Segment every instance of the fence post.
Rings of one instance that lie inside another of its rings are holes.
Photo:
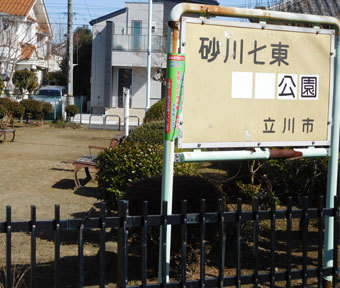
[[[124,117],[125,135],[128,136],[129,134],[129,115],[130,97],[130,89],[124,87],[123,89],[124,99]]]
[[[128,205],[128,201],[119,201],[118,206],[118,215],[120,218],[120,225],[118,229],[118,252],[117,275],[117,287],[122,288],[126,287],[128,283],[127,275],[128,267],[128,231],[127,227]]]

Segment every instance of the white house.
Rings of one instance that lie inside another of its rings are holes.
[[[93,26],[93,35],[91,81],[91,110],[93,114],[119,115],[123,115],[123,87],[130,88],[130,114],[143,118],[145,113],[146,101],[147,63],[148,27],[148,2],[126,2],[125,8],[118,10],[106,15],[93,20],[89,23]],[[181,2],[201,3],[203,4],[218,5],[219,3],[214,0],[191,0],[187,1],[173,0],[153,0],[152,31],[152,53],[151,88],[150,103],[151,105],[158,101],[165,93],[164,85],[158,80],[160,70],[166,68],[167,39],[168,27],[168,16],[172,8],[177,4]]]
[[[53,29],[50,23],[44,2],[44,0],[8,0],[4,1],[0,1],[0,72],[2,79],[9,79],[8,83],[11,85],[11,80],[15,71],[26,69],[34,71],[41,83],[43,75],[43,71],[49,68],[49,63],[51,63],[55,70],[55,64],[50,52],[51,41],[54,37]]]

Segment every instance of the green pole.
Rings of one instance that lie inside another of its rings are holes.
[[[173,183],[173,179],[175,140],[178,136],[179,132],[180,120],[179,121],[182,99],[182,94],[185,66],[185,55],[174,53],[169,53],[167,63],[167,89],[165,130],[163,162],[162,184],[161,205],[161,213],[163,213],[163,201],[167,201],[168,205],[167,214],[172,214]],[[159,282],[162,282],[162,274],[165,273],[167,283],[169,280],[170,256],[171,242],[171,226],[167,225],[166,250],[166,271],[162,271],[162,249],[161,245],[162,241],[162,236],[160,233],[159,260]]]
[[[334,197],[337,193],[338,164],[339,150],[339,137],[340,121],[339,117],[340,109],[340,101],[339,97],[340,91],[340,75],[339,71],[340,67],[340,57],[338,57],[338,53],[340,53],[340,45],[338,33],[336,33],[336,46],[335,69],[335,75],[334,80],[335,86],[334,93],[332,130],[331,144],[330,151],[330,155],[328,165],[328,176],[327,187],[326,204],[326,208],[334,208]],[[324,257],[324,267],[333,267],[333,251],[334,245],[333,241],[334,223],[334,217],[327,217],[325,225]],[[324,278],[328,281],[331,281],[333,277],[329,276]]]

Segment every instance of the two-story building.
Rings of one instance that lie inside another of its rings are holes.
[[[90,22],[93,27],[93,35],[91,81],[91,110],[93,114],[110,114],[123,115],[123,87],[130,88],[130,114],[142,118],[145,112],[146,102],[147,62],[148,32],[148,2],[126,2],[125,8],[95,19]],[[180,2],[186,2],[218,5],[217,0],[193,0],[189,1],[171,0],[153,0],[152,15],[152,40],[150,100],[151,105],[158,101],[165,93],[165,88],[159,78],[161,70],[166,68],[166,63],[168,24],[168,17],[172,8]]]
[[[7,0],[0,2],[0,71],[1,77],[7,81],[9,86],[11,86],[11,80],[15,71],[26,69],[34,71],[41,83],[43,75],[43,71],[49,68],[49,64],[53,62],[50,51],[51,40],[55,37],[49,20],[46,8],[43,0]]]

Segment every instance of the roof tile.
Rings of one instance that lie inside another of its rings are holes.
[[[26,16],[29,12],[33,5],[35,1],[36,0],[0,0],[0,12],[6,13],[11,15],[20,16]]]
[[[21,60],[29,60],[32,56],[35,51],[35,46],[30,44],[29,44],[26,43],[21,45]]]

